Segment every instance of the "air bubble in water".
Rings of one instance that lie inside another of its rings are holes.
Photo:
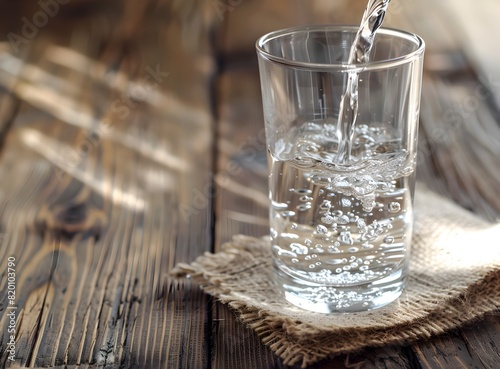
[[[272,202],[271,200],[271,204],[274,208],[279,209],[285,209],[289,206],[285,203],[280,203],[273,200]]]
[[[395,213],[399,212],[401,208],[400,203],[396,202],[391,202],[388,206],[388,208],[389,212],[394,213]]]
[[[299,226],[295,223],[291,223],[291,229],[297,229],[298,227]]]
[[[298,255],[294,252],[293,252],[286,250],[280,248],[280,247],[276,245],[272,248],[275,253],[276,253],[280,256],[296,257]]]
[[[270,228],[270,234],[272,238],[276,238],[278,237],[278,233],[274,228]]]
[[[325,215],[325,216],[321,218],[321,221],[326,224],[332,224],[334,220],[334,218],[330,215]]]
[[[300,201],[305,202],[313,200],[313,198],[309,196],[301,196],[299,199]]]
[[[341,243],[352,245],[353,243],[354,242],[350,232],[348,231],[342,231],[340,234],[339,239]]]
[[[320,234],[327,234],[328,230],[325,226],[321,225],[318,225],[316,229],[316,231]]]
[[[394,241],[394,237],[390,236],[388,236],[384,238],[384,242],[388,244],[392,244]]]
[[[308,254],[305,258],[305,260],[311,260],[311,256],[309,255]]]
[[[342,271],[342,269],[341,268],[337,268],[335,271],[337,272],[335,273],[341,273]]]
[[[296,213],[293,211],[283,211],[279,213],[281,214],[281,215],[286,218],[295,216]]]
[[[320,186],[327,186],[330,184],[331,180],[331,178],[326,178],[316,175],[315,175],[310,178],[310,179],[313,184]]]
[[[339,249],[336,247],[331,245],[327,247],[328,252],[331,253],[340,253]]]
[[[340,224],[348,224],[349,222],[349,217],[345,215],[340,216],[337,220],[337,223]]]
[[[312,194],[312,190],[306,189],[297,189],[293,190],[293,191],[298,194],[307,195]]]
[[[331,201],[327,200],[323,200],[322,205],[321,203],[320,208],[326,210],[326,209],[330,209],[331,207]]]
[[[301,204],[296,207],[297,210],[300,211],[306,211],[310,209],[312,208],[310,207],[312,207],[310,202],[306,202],[308,203]]]
[[[300,261],[298,259],[294,258],[290,260],[293,262],[291,263],[297,263]]]
[[[299,254],[304,255],[308,253],[308,248],[302,244],[293,242],[293,243],[290,244],[290,249],[297,254]]]
[[[304,244],[308,246],[311,246],[312,242],[311,240],[306,238],[304,241]]]
[[[316,265],[314,264],[310,264],[309,267],[310,268],[312,269],[316,267]]]
[[[341,204],[346,207],[351,206],[351,201],[348,199],[344,198],[341,200]]]

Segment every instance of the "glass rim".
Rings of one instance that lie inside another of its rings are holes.
[[[256,48],[259,55],[268,61],[285,66],[295,68],[312,70],[333,71],[347,72],[352,71],[364,71],[385,69],[407,63],[419,58],[423,55],[425,48],[425,42],[421,37],[413,33],[397,29],[381,27],[377,32],[386,35],[408,40],[412,42],[417,46],[415,50],[406,54],[392,58],[365,63],[354,64],[340,63],[314,63],[297,61],[277,56],[270,53],[264,49],[264,45],[270,41],[282,37],[295,33],[309,31],[357,32],[359,26],[349,25],[316,25],[314,26],[301,26],[282,29],[265,34],[256,41]]]

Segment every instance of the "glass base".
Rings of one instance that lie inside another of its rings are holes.
[[[406,272],[402,269],[397,270],[390,275],[381,279],[365,284],[344,287],[316,284],[293,277],[285,273],[276,266],[275,278],[278,285],[283,292],[286,300],[294,305],[309,311],[324,313],[343,313],[367,311],[383,307],[396,300],[402,293],[406,284]]]

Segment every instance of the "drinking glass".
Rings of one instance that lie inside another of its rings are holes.
[[[270,217],[270,237],[277,284],[287,301],[305,309],[322,313],[363,311],[381,307],[397,299],[404,289],[406,283],[412,230],[418,123],[424,43],[420,36],[397,30],[379,29],[375,37],[369,60],[363,64],[348,65],[349,52],[357,31],[357,27],[341,26],[311,26],[275,31],[260,38],[256,45],[259,63],[269,167]],[[340,104],[348,104],[343,111],[352,112],[350,121],[348,115],[339,120]],[[351,99],[343,99],[349,87]]]

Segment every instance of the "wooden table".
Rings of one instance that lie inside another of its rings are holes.
[[[19,53],[10,53],[7,44],[0,45],[0,367],[77,368],[286,368],[227,307],[206,295],[188,280],[172,280],[167,272],[178,262],[190,262],[205,251],[215,251],[234,234],[261,235],[268,233],[265,148],[256,59],[252,47],[235,41],[251,9],[256,2],[233,3],[221,14],[214,11],[216,2],[187,1],[182,4],[157,0],[140,2],[77,2],[61,6],[36,35],[19,44]],[[497,108],[499,72],[483,84],[478,81],[482,66],[487,69],[492,59],[473,58],[481,53],[447,34],[433,39],[432,28],[445,24],[438,10],[414,19],[432,19],[430,28],[404,18],[415,4],[410,2],[406,11],[394,11],[392,24],[403,23],[430,34],[422,104],[420,178],[437,190],[493,222],[499,215],[498,184],[499,112]],[[316,368],[500,368],[500,316],[491,315],[444,335],[408,345],[372,348],[317,364]],[[40,7],[25,5],[6,18],[5,39],[9,32],[22,36],[22,16],[32,22]],[[449,130],[451,122],[439,118],[449,110],[482,128],[471,134],[464,123]],[[15,310],[15,362],[9,361],[9,315]],[[15,271],[15,305],[9,305],[8,261]],[[266,12],[266,27],[277,28],[284,22],[271,23],[273,12]],[[476,105],[469,111],[455,107],[469,100]],[[481,145],[493,144],[491,151],[470,149]]]

